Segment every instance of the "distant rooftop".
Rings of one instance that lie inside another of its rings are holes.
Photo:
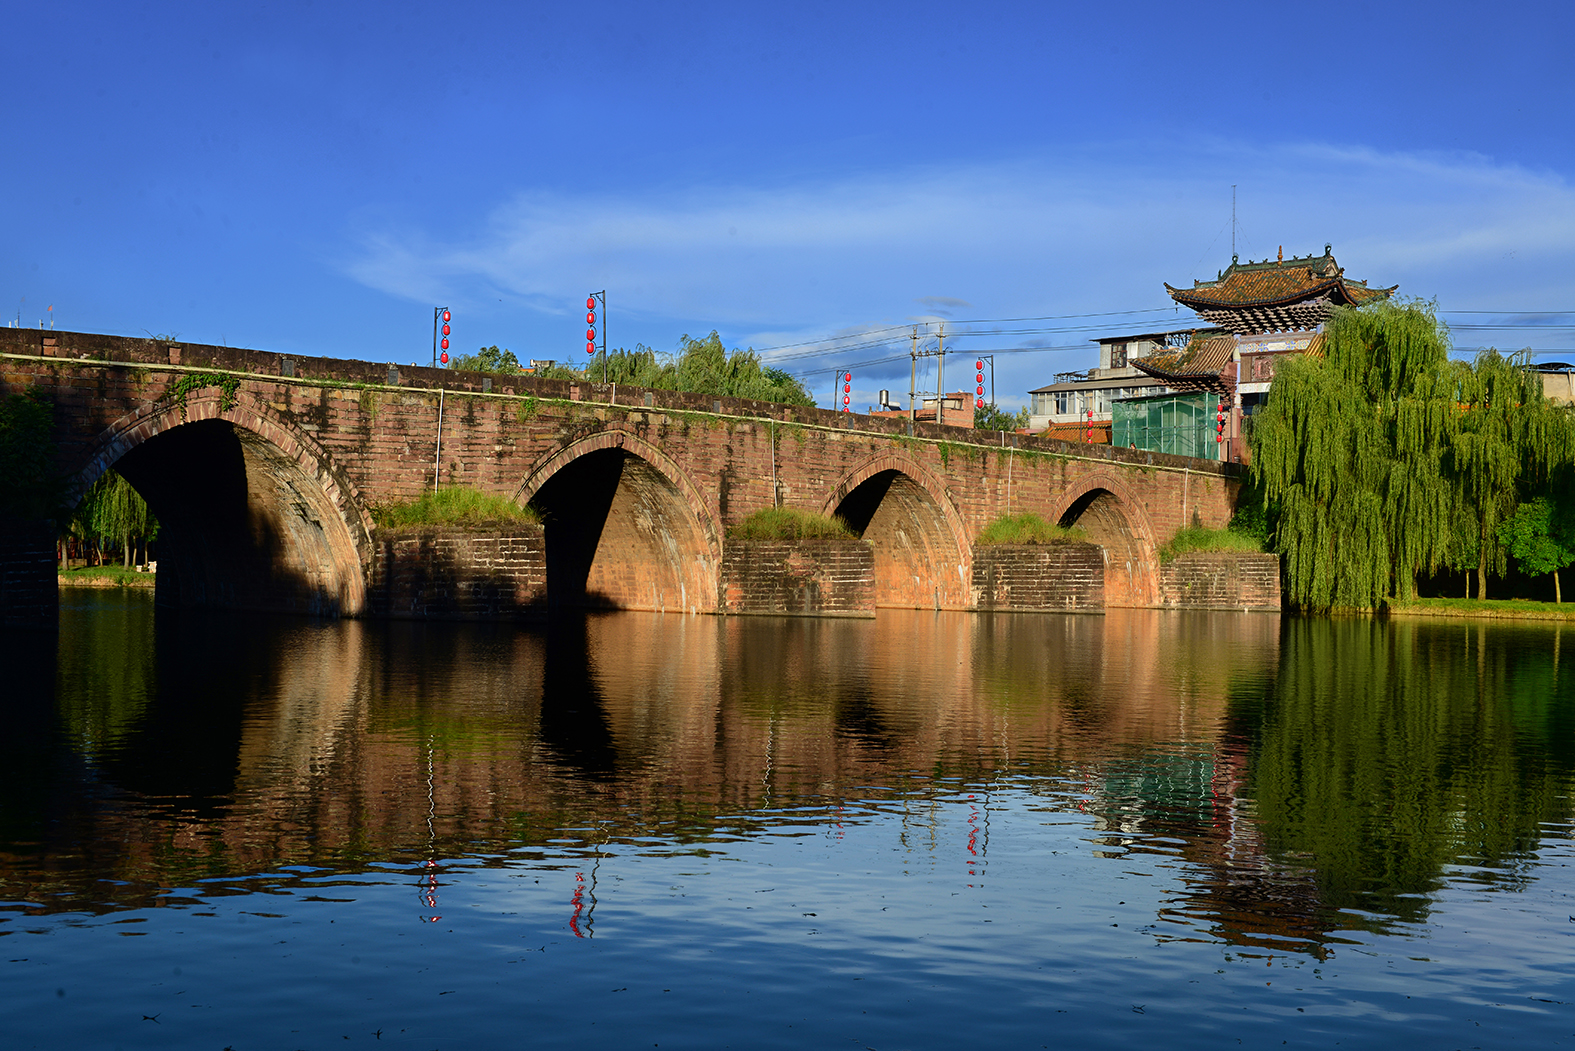
[[[1334,306],[1361,306],[1391,296],[1398,287],[1370,288],[1365,281],[1348,278],[1332,256],[1332,246],[1326,245],[1323,255],[1270,259],[1241,263],[1237,257],[1214,281],[1195,281],[1191,290],[1165,286],[1176,303],[1189,307],[1210,322],[1236,333],[1251,333],[1315,327],[1327,320]]]

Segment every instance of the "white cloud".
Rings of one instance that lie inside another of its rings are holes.
[[[887,172],[795,185],[699,187],[685,193],[566,194],[523,190],[470,237],[446,244],[419,230],[382,229],[367,237],[347,269],[360,282],[400,297],[424,300],[440,288],[456,301],[490,292],[546,314],[569,314],[588,288],[608,288],[611,307],[652,322],[731,333],[730,341],[773,345],[907,322],[918,310],[990,317],[1076,314],[1168,305],[1162,285],[1211,276],[1229,261],[1230,185],[1238,186],[1242,258],[1315,253],[1328,241],[1351,275],[1438,300],[1444,309],[1570,309],[1575,280],[1575,189],[1560,178],[1470,155],[1398,154],[1312,143],[1261,149],[1217,143],[1108,146],[1042,159]]]

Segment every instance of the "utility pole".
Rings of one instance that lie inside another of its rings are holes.
[[[1234,263],[1236,256],[1236,207],[1237,185],[1233,183],[1232,188],[1232,212],[1231,221],[1232,243],[1232,254]]]
[[[938,331],[937,366],[938,370],[937,383],[938,387],[937,394],[937,410],[936,421],[938,425],[943,424],[944,400],[944,325],[942,324]]]
[[[912,426],[916,421],[916,416],[914,403],[916,386],[916,365],[918,354],[918,328],[915,324],[912,333],[912,349],[910,353],[911,361],[909,402],[910,422],[910,432]]]

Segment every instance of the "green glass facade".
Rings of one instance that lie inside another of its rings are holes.
[[[1220,457],[1220,445],[1215,439],[1215,396],[1202,391],[1169,394],[1119,400],[1112,403],[1113,446],[1215,460]]]

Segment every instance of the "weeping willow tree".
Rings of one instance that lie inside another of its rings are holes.
[[[1544,485],[1552,468],[1570,459],[1569,413],[1545,400],[1540,376],[1529,370],[1529,353],[1506,357],[1493,350],[1481,352],[1469,366],[1456,363],[1459,411],[1447,466],[1453,483],[1455,544],[1449,562],[1456,568],[1477,570],[1477,598],[1486,598],[1488,575],[1503,575],[1507,569],[1505,526],[1516,512],[1519,490]]]
[[[119,543],[122,549],[123,565],[129,569],[132,563],[133,542],[151,540],[157,535],[158,522],[138,492],[114,470],[107,470],[84,495],[71,521],[70,530],[73,535],[88,540],[101,549],[105,545]]]
[[[1277,372],[1272,397],[1254,426],[1254,473],[1267,501],[1280,507],[1273,541],[1284,562],[1287,597],[1303,609],[1374,608],[1386,597],[1412,598],[1418,575],[1447,566],[1478,570],[1478,597],[1485,597],[1487,575],[1506,571],[1503,525],[1515,512],[1518,492],[1572,457],[1572,415],[1544,399],[1539,376],[1527,370],[1528,356],[1483,351],[1471,363],[1450,360],[1448,335],[1428,304],[1410,301],[1336,312],[1326,327],[1323,356],[1292,359]]]
[[[1254,425],[1254,476],[1268,503],[1280,506],[1274,541],[1283,559],[1288,598],[1303,609],[1373,608],[1387,595],[1413,596],[1416,576],[1445,562],[1454,538],[1450,519],[1456,496],[1445,468],[1457,416],[1448,337],[1429,305],[1413,302],[1337,312],[1326,326],[1323,355],[1293,358],[1277,370],[1272,397]]]

